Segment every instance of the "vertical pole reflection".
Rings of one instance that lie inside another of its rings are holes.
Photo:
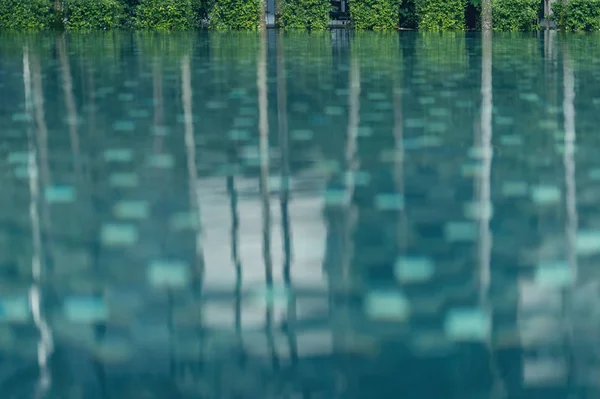
[[[396,77],[397,80],[394,85],[393,89],[394,119],[393,132],[395,144],[394,155],[394,178],[396,190],[399,194],[404,195],[404,181],[403,164],[404,158],[403,135],[402,98],[402,88],[399,82],[400,77]],[[402,242],[406,237],[406,207],[402,206],[398,213],[397,228],[397,251],[402,247]]]
[[[33,52],[30,61],[30,74],[32,87],[34,120],[36,124],[35,139],[38,160],[37,173],[40,177],[40,182],[43,187],[47,187],[51,182],[49,161],[48,140],[48,130],[45,117],[44,104],[44,96],[41,67],[39,57]],[[51,228],[50,212],[47,204],[43,201],[42,212],[42,219],[46,229]],[[42,237],[47,244],[47,248],[50,254],[53,255],[52,234],[46,234]]]
[[[564,155],[563,159],[565,172],[567,223],[566,229],[568,258],[574,277],[577,277],[577,258],[575,248],[575,244],[578,220],[576,205],[575,157],[574,157],[576,136],[575,115],[575,109],[574,104],[575,94],[574,73],[568,58],[568,52],[566,40],[564,44],[563,63],[563,73],[564,79],[563,83],[564,95],[563,103],[564,121]]]
[[[297,345],[297,340],[295,335],[296,315],[296,299],[293,293],[291,277],[291,258],[292,254],[291,241],[291,231],[289,217],[289,188],[290,182],[289,139],[289,135],[287,115],[287,93],[285,63],[285,58],[282,33],[278,33],[276,37],[277,59],[277,95],[278,127],[279,139],[281,150],[281,181],[280,204],[282,223],[282,229],[284,253],[283,276],[288,296],[288,304],[287,309],[288,325],[287,338],[292,362],[295,366],[298,360]]]
[[[348,203],[344,219],[344,252],[342,255],[342,285],[344,290],[349,289],[351,284],[350,277],[350,266],[353,255],[352,235],[354,228],[354,216],[352,210],[352,199],[354,195],[354,182],[355,172],[358,165],[357,160],[357,137],[360,120],[360,94],[361,90],[360,67],[360,61],[357,55],[351,58],[349,76],[350,80],[349,101],[349,117],[347,129],[345,153],[347,201]]]
[[[360,120],[360,103],[361,81],[360,59],[358,54],[352,54],[352,48],[350,54],[350,65],[348,79],[349,90],[348,99],[348,118],[345,141],[344,155],[344,172],[345,202],[341,210],[340,242],[339,273],[329,277],[336,279],[330,285],[335,292],[330,292],[330,309],[339,319],[335,320],[333,334],[336,350],[340,350],[342,355],[351,344],[352,337],[350,304],[349,297],[354,287],[350,274],[354,253],[353,237],[357,216],[353,208],[353,203],[355,187],[355,174],[357,166],[357,137]],[[346,379],[349,371],[342,363],[339,372],[340,384]],[[341,299],[337,295],[341,293]]]
[[[492,34],[489,30],[482,33],[482,72],[481,93],[482,97],[481,114],[481,137],[482,169],[481,178],[479,184],[479,199],[482,211],[479,219],[480,223],[479,261],[480,283],[480,300],[486,304],[490,281],[491,234],[489,225],[491,214],[490,183],[491,176],[492,154]]]
[[[235,329],[239,347],[243,348],[242,333],[242,283],[243,278],[241,262],[239,254],[239,215],[237,207],[238,201],[237,196],[238,196],[235,184],[235,176],[232,174],[227,177],[227,189],[230,200],[230,209],[232,217],[231,234],[231,243],[232,241],[231,255],[235,270],[236,277],[235,290]]]
[[[266,32],[260,32],[260,46],[257,70],[258,102],[259,110],[259,139],[260,161],[260,189],[262,198],[263,220],[263,255],[265,262],[265,272],[267,287],[271,288],[273,283],[272,266],[270,250],[270,210],[268,181],[269,173],[269,137],[268,114],[267,81],[267,42]]]
[[[479,224],[479,276],[480,288],[479,297],[480,305],[489,315],[491,321],[493,310],[489,303],[490,273],[492,234],[490,228],[490,221],[492,213],[491,193],[491,172],[493,155],[492,138],[493,133],[492,128],[493,95],[492,76],[493,61],[492,54],[492,31],[482,31],[482,61],[481,94],[482,98],[481,111],[481,121],[480,130],[481,134],[480,147],[482,158],[482,170],[478,188],[478,194],[480,205]],[[505,389],[500,376],[492,345],[492,340],[490,336],[487,341],[490,363],[490,370],[494,379],[493,393],[494,397],[503,397]]]
[[[44,97],[43,90],[41,69],[38,57],[34,54],[31,54],[30,67],[31,65],[31,80],[33,91],[33,101],[34,105],[33,109],[34,117],[37,127],[37,131],[35,135],[39,154],[39,158],[41,170],[40,173],[42,183],[46,185],[50,183],[50,174],[48,148],[48,130],[45,117],[44,106]]]
[[[153,94],[154,116],[154,127],[162,127],[164,120],[163,88],[162,75],[162,67],[160,58],[155,58],[153,61]],[[154,149],[157,153],[162,147],[162,135],[156,135],[154,146]]]
[[[198,180],[196,165],[196,147],[194,133],[194,124],[192,112],[192,92],[190,56],[188,54],[183,57],[181,61],[182,85],[182,100],[184,115],[185,137],[185,142],[187,162],[190,208],[194,218],[196,218],[195,224],[196,230],[195,247],[196,251],[195,256],[196,263],[195,284],[195,288],[199,288],[199,285],[203,279],[204,269],[203,248],[201,238],[201,233],[200,204],[196,187]]]
[[[198,179],[196,165],[196,146],[194,132],[194,124],[192,112],[193,100],[191,73],[191,62],[190,55],[186,54],[181,58],[182,94],[182,100],[184,119],[184,131],[187,165],[189,193],[189,204],[191,217],[195,218],[194,222],[195,232],[195,244],[193,283],[193,292],[198,295],[201,291],[201,286],[204,279],[204,267],[205,267],[202,237],[201,213],[200,204],[197,188]]]
[[[51,374],[48,363],[50,357],[53,350],[53,340],[51,330],[47,323],[43,310],[42,282],[43,276],[43,259],[41,235],[41,226],[38,209],[39,197],[39,186],[36,147],[31,124],[27,130],[29,158],[28,163],[28,172],[30,196],[29,213],[32,226],[33,251],[31,268],[33,281],[30,287],[29,296],[31,310],[34,322],[40,334],[40,340],[38,344],[38,355],[39,379],[36,397],[43,398],[51,385]],[[23,72],[26,112],[30,114],[35,106],[32,100],[32,77],[29,56],[29,50],[25,46],[23,56]]]
[[[79,143],[79,136],[77,128],[78,124],[78,118],[75,101],[73,93],[73,85],[69,60],[68,59],[65,36],[63,35],[57,38],[57,47],[61,68],[63,90],[65,98],[65,105],[67,110],[70,140],[74,157],[74,161],[76,174],[79,180],[82,178],[80,148]]]
[[[265,275],[267,292],[271,295],[273,287],[273,277],[271,251],[271,222],[269,190],[268,180],[269,178],[269,137],[268,114],[267,79],[267,39],[266,32],[263,28],[260,33],[260,48],[257,63],[257,80],[259,115],[259,139],[260,161],[260,180],[259,180],[262,203],[263,259],[265,267]],[[273,300],[267,300],[266,311],[266,321],[267,337],[274,367],[279,367],[279,362],[273,335]]]
[[[564,96],[563,100],[564,126],[564,153],[563,158],[565,173],[566,203],[566,208],[567,214],[565,231],[567,243],[567,256],[574,283],[576,281],[578,273],[577,257],[576,250],[576,237],[578,226],[575,168],[575,145],[576,139],[575,108],[574,104],[575,96],[575,85],[574,72],[569,59],[567,43],[566,37],[563,42],[564,47],[563,52],[563,84]],[[565,310],[567,318],[567,351],[570,355],[569,380],[571,383],[575,372],[575,360],[569,346],[573,347],[574,341],[573,323],[569,320],[570,316],[570,310],[568,304],[571,292],[565,292]]]

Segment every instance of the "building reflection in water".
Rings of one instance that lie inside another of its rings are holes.
[[[404,393],[422,397],[518,397],[550,387],[567,392],[593,383],[593,361],[583,355],[587,346],[579,338],[594,335],[581,319],[597,291],[593,284],[581,284],[580,255],[593,253],[593,245],[580,237],[576,177],[576,64],[566,43],[544,33],[544,83],[562,80],[563,103],[538,108],[518,122],[538,133],[540,117],[548,126],[562,124],[562,163],[535,164],[534,158],[508,147],[526,139],[516,134],[511,115],[535,96],[508,99],[501,89],[517,80],[519,68],[532,68],[511,61],[506,41],[486,35],[475,41],[467,35],[365,35],[335,32],[307,37],[269,33],[253,36],[230,33],[168,41],[158,36],[106,37],[79,49],[73,38],[61,37],[49,45],[24,47],[20,60],[24,110],[25,130],[13,129],[6,163],[8,195],[17,203],[3,217],[3,286],[0,340],[4,357],[16,365],[0,376],[2,386],[25,390],[26,378],[40,397],[78,391],[104,399],[142,391],[150,397],[393,397]],[[89,45],[106,49],[105,65],[97,69],[83,55]],[[43,91],[52,65],[52,53],[60,70],[56,92]],[[562,191],[554,182],[557,167],[565,180],[564,211],[560,210]],[[73,67],[78,51],[84,62],[80,71]],[[137,65],[138,71],[121,71],[123,63]],[[536,152],[538,142],[522,145]],[[540,84],[531,73],[527,84]]]

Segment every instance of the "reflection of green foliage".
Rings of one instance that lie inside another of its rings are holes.
[[[352,56],[359,59],[361,67],[361,72],[368,75],[372,73],[378,74],[391,72],[394,68],[401,65],[401,48],[399,42],[399,36],[394,33],[355,32],[352,36],[351,46]]]
[[[289,62],[289,57],[297,57],[299,62],[305,61],[315,61],[327,56],[330,55],[332,43],[331,42],[331,37],[330,33],[320,32],[305,33],[301,32],[287,32],[284,36],[284,48],[291,53],[285,56]]]
[[[142,30],[170,31],[191,29],[194,18],[191,0],[141,0],[140,4],[135,9],[135,27]]]
[[[600,0],[570,0],[566,5],[559,1],[552,4],[552,8],[555,20],[559,29],[572,32],[581,31],[596,31],[600,30]]]
[[[325,107],[340,104],[344,105],[348,101],[343,97],[333,95],[333,87],[341,87],[333,82],[335,78],[346,80],[348,71],[335,71],[332,50],[332,35],[328,32],[319,31],[308,34],[301,32],[286,32],[278,43],[282,45],[285,68],[287,99],[287,114],[290,131],[299,130],[314,131],[315,127],[312,118],[316,115],[323,115]],[[326,145],[336,141],[335,135],[323,134],[314,139]],[[294,146],[294,151],[303,151],[304,145],[298,142],[298,147]],[[337,151],[340,148],[334,145]]]
[[[189,54],[193,46],[194,38],[193,33],[179,32],[168,34],[153,32],[136,32],[135,38],[141,51],[142,57],[147,57],[151,59],[159,58],[167,63],[171,61],[178,63],[182,56]]]
[[[399,23],[399,18],[400,0],[351,0],[349,4],[351,20],[354,28],[361,30],[374,30],[383,31],[396,29]]]
[[[419,21],[419,29],[429,31],[442,31],[463,30],[465,27],[465,9],[467,5],[467,0],[415,0],[416,4],[416,11]]]
[[[222,32],[220,33],[215,33],[210,36],[212,53],[215,58],[220,60],[235,61],[240,61],[247,62],[248,59],[255,61],[260,47],[260,36],[255,33]]]
[[[537,21],[538,17],[538,0],[493,0],[492,4],[493,10],[493,26],[494,30],[503,31],[530,31],[540,29]]]
[[[282,42],[285,61],[285,67],[288,78],[288,94],[291,96],[309,96],[314,99],[319,96],[318,90],[329,90],[327,85],[331,83],[332,66],[331,41],[331,35],[327,32],[313,32],[309,34],[297,32],[289,32],[284,35]],[[314,101],[309,105],[318,107],[318,101]]]
[[[447,32],[443,34],[427,32],[418,34],[417,45],[418,62],[426,68],[431,69],[439,68],[441,71],[452,72],[452,69],[448,66],[455,66],[462,70],[467,67],[467,57],[465,37],[464,33]]]
[[[242,86],[256,86],[255,79],[248,79],[246,75],[250,74],[255,75],[257,59],[260,48],[260,36],[257,32],[252,34],[233,32],[216,32],[210,35],[212,61],[211,64],[215,69],[214,76],[228,85],[233,87]]]
[[[292,77],[290,83],[291,87],[296,87],[296,90],[311,90],[310,87],[320,87],[324,80],[331,72],[331,34],[324,32],[313,32],[309,35],[295,32],[285,33],[283,41],[286,68]]]
[[[47,0],[0,0],[0,30],[27,31],[32,31],[44,29],[49,27],[51,20],[51,3]]]
[[[124,15],[124,8],[122,3],[117,0],[67,0],[64,4],[64,16],[66,17],[65,28],[68,30],[105,30],[117,28],[119,26]]]
[[[541,60],[540,55],[539,43],[535,40],[535,35],[531,33],[506,32],[494,34],[493,42],[493,59],[501,64],[507,60],[510,64],[528,66],[524,61],[537,61]]]
[[[209,13],[210,27],[217,30],[256,30],[260,27],[261,11],[261,4],[262,0],[218,0],[211,9]]]
[[[581,40],[581,38],[576,36],[566,36],[558,43],[566,53],[571,61],[576,73],[581,72],[592,72],[596,76],[600,68],[600,46],[598,46],[598,40],[600,40],[600,34],[596,34],[592,36],[586,36],[588,40]],[[590,81],[598,78],[595,76],[591,76],[590,77]],[[581,81],[587,81],[587,80],[580,77]],[[592,84],[592,90],[594,87]]]
[[[327,29],[329,22],[329,13],[331,10],[331,4],[329,0],[282,0],[281,15],[281,24],[284,29],[295,30],[323,30]]]
[[[124,38],[123,34],[114,32],[94,32],[92,33],[74,33],[68,35],[68,45],[70,53],[74,53],[95,67],[102,65],[111,64],[115,65],[120,57],[120,48]],[[103,68],[99,68],[101,72]]]
[[[257,63],[261,48],[261,35],[257,32],[248,33],[234,32],[214,32],[209,36],[210,44],[210,61],[206,79],[210,79],[212,84],[208,92],[203,93],[203,99],[208,102],[202,105],[198,102],[199,112],[203,112],[201,117],[207,130],[211,133],[216,132],[227,132],[236,127],[232,115],[238,116],[242,107],[256,110],[256,114],[246,115],[246,121],[250,118],[250,125],[245,125],[242,130],[252,131],[259,124],[251,119],[257,115],[256,102],[257,95]],[[217,145],[222,146],[224,142],[222,133],[214,136],[218,141]],[[209,103],[223,104],[217,108],[203,107]]]
[[[0,52],[3,58],[13,57],[18,58],[22,57],[24,48],[27,47],[30,53],[40,57],[40,59],[49,58],[54,56],[55,39],[53,36],[37,32],[8,32],[2,34],[3,40],[0,40]]]
[[[105,32],[73,32],[63,37],[56,37],[57,45],[59,45],[58,41],[65,40],[66,44],[66,52],[72,63],[80,66],[82,61],[85,69],[73,68],[71,72],[76,81],[78,75],[83,77],[85,73],[85,79],[93,79],[100,84],[96,86],[116,86],[122,83],[124,77],[119,73],[121,53],[121,47],[129,37],[129,35],[115,31],[107,31]],[[88,90],[97,85],[95,84],[85,86],[82,90]]]

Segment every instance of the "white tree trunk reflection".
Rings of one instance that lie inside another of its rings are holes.
[[[37,154],[34,134],[31,123],[27,130],[29,156],[28,163],[28,173],[30,197],[29,212],[32,228],[32,242],[33,250],[31,268],[33,282],[30,287],[29,294],[30,306],[34,322],[40,335],[38,350],[39,383],[36,398],[43,398],[51,384],[51,374],[48,363],[50,357],[53,351],[53,339],[51,330],[46,320],[43,309],[42,281],[44,277],[43,264],[43,253],[41,235],[41,224],[37,205],[40,201],[40,189],[39,184]],[[26,111],[28,115],[35,113],[35,108],[40,107],[39,99],[33,100],[33,87],[29,51],[25,46],[23,57],[23,78],[24,82]]]
[[[578,269],[575,245],[577,231],[578,221],[576,198],[575,163],[575,144],[576,140],[575,109],[574,105],[575,93],[574,73],[568,58],[568,51],[566,41],[564,47],[563,59],[564,97],[563,103],[564,121],[564,154],[563,159],[565,172],[566,204],[567,217],[566,230],[568,258],[569,263],[572,269],[573,276],[576,278]]]
[[[479,274],[480,290],[479,295],[480,305],[489,317],[490,329],[490,336],[487,341],[490,363],[490,369],[493,379],[492,398],[505,398],[506,390],[498,369],[492,337],[494,327],[493,322],[493,308],[489,302],[489,293],[491,281],[490,268],[491,264],[492,236],[490,228],[490,222],[493,210],[491,198],[491,173],[493,157],[493,148],[492,144],[493,132],[492,124],[493,106],[493,55],[492,32],[488,30],[482,33],[481,113],[479,150],[481,154],[482,168],[478,184],[479,215]]]
[[[195,219],[196,231],[195,245],[196,247],[196,278],[199,282],[203,280],[204,269],[202,235],[202,228],[200,216],[200,206],[199,197],[197,191],[197,185],[198,179],[196,165],[196,148],[194,132],[194,124],[192,112],[192,90],[190,56],[186,54],[181,61],[182,85],[182,100],[184,115],[185,143],[187,160],[190,209]]]
[[[349,117],[346,136],[345,159],[346,174],[345,178],[346,190],[346,208],[344,214],[344,228],[343,251],[341,265],[341,283],[344,291],[351,289],[352,284],[350,274],[350,268],[353,256],[353,240],[352,236],[354,231],[355,217],[353,210],[353,199],[355,187],[354,179],[356,170],[358,166],[357,154],[358,150],[357,139],[360,120],[360,102],[361,82],[360,61],[358,56],[353,56],[351,60],[349,75]]]
[[[491,207],[490,188],[492,157],[493,156],[492,145],[492,33],[488,31],[482,33],[482,72],[481,93],[482,97],[481,114],[481,136],[480,149],[482,156],[482,168],[481,177],[479,183],[479,199],[481,210],[481,214],[479,218],[480,226],[479,258],[480,272],[480,284],[481,289],[480,293],[482,302],[486,303],[490,282],[491,233],[489,225],[491,214]]]
[[[163,89],[162,64],[159,58],[155,58],[153,61],[153,94],[154,116],[154,126],[158,128],[162,128],[164,123]],[[154,142],[154,152],[160,152],[162,148],[162,142],[163,138],[162,134],[156,134]]]
[[[79,118],[77,112],[76,105],[73,93],[73,85],[70,64],[68,58],[68,52],[66,46],[65,36],[64,35],[57,39],[57,47],[61,68],[62,82],[66,108],[68,117],[69,133],[74,160],[75,169],[77,177],[80,183],[82,178],[81,162],[78,127]]]
[[[48,148],[48,130],[45,117],[44,104],[44,99],[41,70],[39,60],[35,54],[31,54],[30,64],[31,68],[31,76],[33,101],[34,105],[33,109],[34,117],[37,127],[35,136],[39,153],[39,157],[41,170],[41,178],[44,185],[50,184],[51,179],[50,174]]]
[[[259,116],[259,139],[260,161],[260,188],[262,203],[263,257],[265,269],[265,276],[267,291],[270,292],[273,287],[273,277],[271,247],[271,223],[270,200],[269,177],[269,137],[268,114],[267,79],[267,38],[264,28],[260,33],[260,48],[257,63],[257,81]],[[273,301],[268,300],[266,308],[266,324],[268,340],[274,367],[279,367],[279,362],[273,335]]]
[[[394,177],[396,192],[404,197],[404,157],[403,134],[402,92],[402,89],[398,83],[395,83],[393,90],[394,118],[394,123],[393,130],[395,146],[394,151]],[[397,231],[397,249],[402,249],[403,240],[405,240],[407,235],[406,217],[406,209],[404,205],[398,210]]]
[[[280,202],[283,250],[283,276],[288,295],[287,313],[288,327],[287,339],[292,362],[295,366],[298,360],[297,340],[295,331],[296,319],[296,302],[292,286],[291,271],[292,256],[291,239],[291,230],[289,212],[289,199],[290,171],[289,148],[289,135],[287,113],[287,92],[283,35],[279,33],[276,40],[277,56],[277,100],[279,141],[281,150],[281,179]]]

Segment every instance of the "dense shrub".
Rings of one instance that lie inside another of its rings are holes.
[[[49,27],[51,20],[51,3],[47,0],[0,0],[0,30],[11,30],[28,31],[44,29]]]
[[[142,30],[170,31],[190,29],[193,25],[194,21],[193,9],[191,0],[141,0],[139,4],[135,8],[135,27]]]
[[[418,27],[418,19],[416,13],[415,4],[415,0],[402,0],[399,11],[400,17],[400,22],[399,26],[402,28],[415,29]]]
[[[600,0],[570,0],[566,5],[559,1],[552,4],[553,17],[559,29],[567,31],[596,31],[600,30]]]
[[[538,0],[493,0],[492,4],[493,16],[493,26],[494,30],[503,31],[530,31],[539,29],[538,20]]]
[[[197,27],[203,26],[207,23],[210,9],[214,4],[215,0],[192,0],[192,10],[194,18],[194,26]]]
[[[209,12],[209,25],[212,29],[221,30],[257,30],[260,26],[262,0],[218,0],[211,8]]]
[[[122,3],[118,0],[67,0],[64,4],[65,29],[70,30],[107,30],[119,27],[124,17],[124,8]]]
[[[281,0],[281,17],[280,21],[281,27],[285,29],[304,30],[322,30],[327,29],[329,22],[329,13],[332,9],[330,0]]]
[[[383,31],[396,29],[399,24],[399,12],[401,0],[350,0],[349,4],[351,20],[354,27],[359,30],[374,30]]]
[[[419,29],[427,31],[442,31],[463,30],[465,27],[465,11],[467,4],[467,0],[415,0],[416,11],[419,23]]]

